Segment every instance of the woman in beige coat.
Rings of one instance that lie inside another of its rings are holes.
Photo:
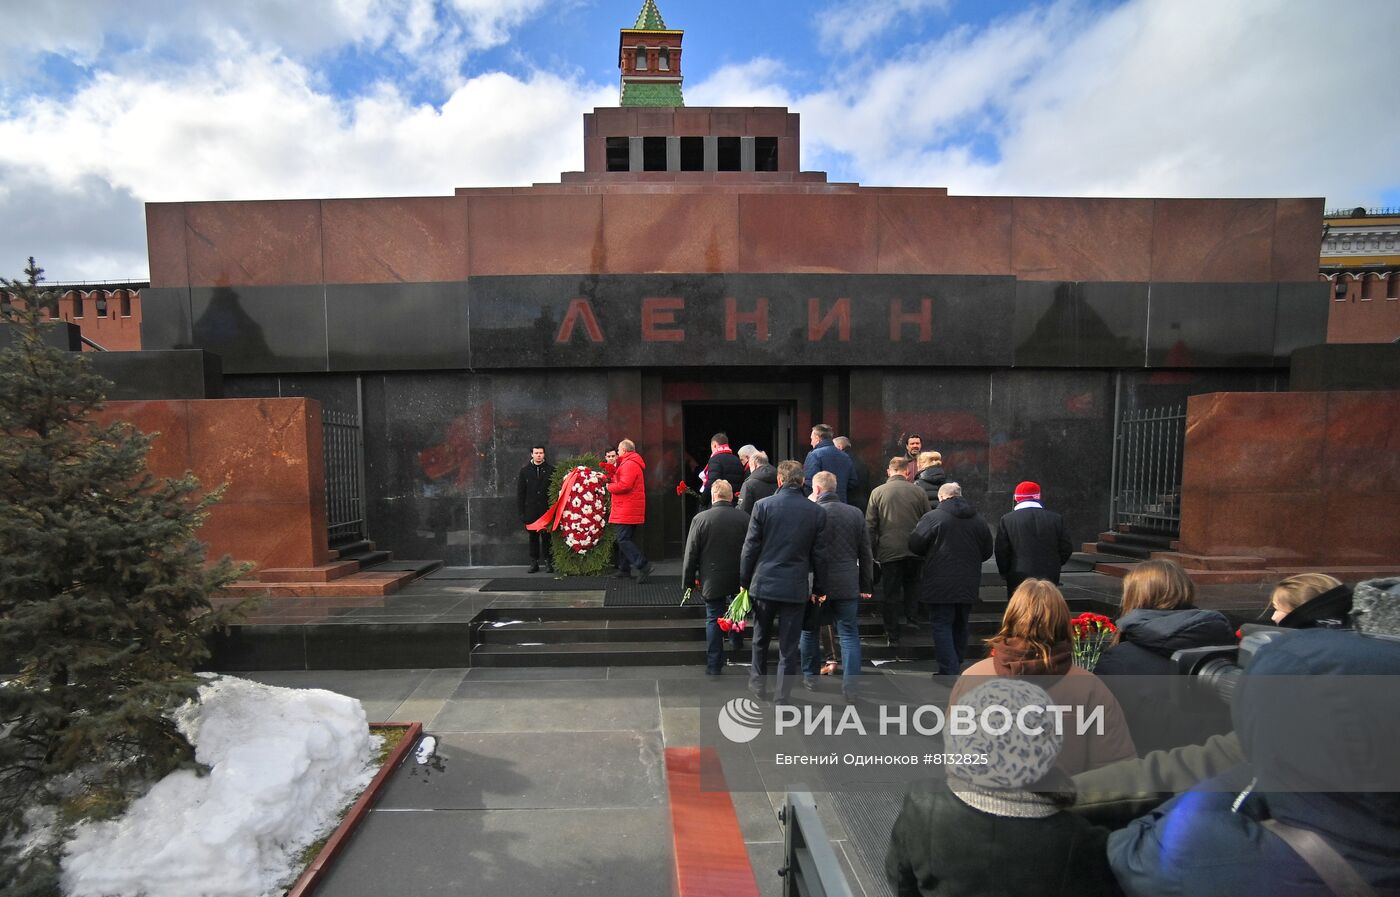
[[[1092,673],[1072,663],[1071,612],[1057,586],[1045,580],[1027,579],[1018,587],[1008,603],[1000,631],[988,641],[989,656],[966,669],[953,688],[951,704],[989,677],[1026,678],[1047,691],[1057,704],[1074,708],[1063,716],[1065,740],[1056,767],[1070,775],[1136,756],[1136,750],[1121,707],[1109,689]],[[1103,722],[1080,733],[1078,723],[1081,718],[1094,720],[1096,712]]]

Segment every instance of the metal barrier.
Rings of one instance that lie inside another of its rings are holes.
[[[1147,530],[1175,534],[1179,532],[1181,479],[1183,461],[1186,409],[1184,405],[1152,408],[1124,412],[1118,422],[1113,473],[1113,525],[1128,524]]]
[[[852,891],[816,809],[815,800],[810,792],[787,792],[779,818],[784,827],[784,867],[778,871],[783,878],[783,897],[852,897]]]
[[[362,539],[366,537],[365,527],[363,475],[363,435],[361,423],[357,415],[324,409],[322,416],[328,538],[333,541],[339,539]]]

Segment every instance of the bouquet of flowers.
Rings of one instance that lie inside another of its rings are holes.
[[[1087,670],[1092,671],[1100,660],[1103,650],[1111,643],[1117,632],[1117,628],[1110,618],[1102,615],[1085,612],[1071,620],[1071,627],[1073,662]]]
[[[698,497],[699,493],[692,488],[682,479],[677,485],[675,490],[677,495],[682,497],[689,496],[694,496]]]
[[[724,615],[719,618],[717,623],[723,632],[743,632],[747,627],[746,619],[752,610],[750,599],[747,589],[741,589]]]

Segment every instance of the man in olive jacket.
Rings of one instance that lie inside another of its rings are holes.
[[[929,501],[922,489],[904,477],[908,462],[903,457],[896,456],[891,458],[886,472],[888,479],[871,493],[866,513],[866,518],[875,559],[881,566],[881,599],[884,625],[888,646],[899,648],[901,631],[901,618],[912,623],[917,619],[917,591],[922,560],[909,549],[908,539],[918,522],[930,509]]]
[[[979,596],[982,563],[993,555],[993,541],[990,529],[971,504],[964,499],[959,483],[945,483],[937,490],[938,507],[924,515],[909,538],[909,549],[924,558],[920,584],[920,599],[928,608],[932,623],[933,642],[940,675],[958,675],[961,671],[967,648],[970,613]]]
[[[766,700],[767,650],[776,625],[779,643],[779,669],[777,679],[777,701],[787,703],[798,671],[798,650],[805,606],[816,592],[808,579],[814,571],[817,542],[826,523],[826,513],[803,494],[804,476],[801,462],[786,459],[778,467],[778,492],[755,505],[740,558],[740,586],[749,590],[755,614],[755,627],[752,645],[752,665],[749,688],[759,699]]]
[[[734,506],[732,486],[727,480],[721,479],[709,484],[713,505],[696,516],[692,522],[683,556],[682,588],[696,587],[706,604],[707,660],[706,673],[719,676],[725,666],[723,633],[717,622],[727,611],[730,603],[739,590],[739,561],[749,524],[749,515]],[[735,633],[736,642],[742,637]]]

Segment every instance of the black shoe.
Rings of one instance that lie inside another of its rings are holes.
[[[803,684],[806,689],[810,691],[816,691],[818,684],[818,677],[811,675],[805,675],[803,679]]]
[[[548,573],[553,574],[556,572],[552,560],[546,564],[546,569]]]
[[[653,569],[652,565],[649,563],[640,569],[636,582],[640,585],[649,582]]]
[[[771,701],[771,694],[765,690],[749,687],[749,691],[755,700],[763,703],[767,703]]]
[[[536,561],[532,561],[528,570],[528,573],[533,574],[538,572],[540,568],[540,564]]]
[[[612,578],[617,579],[632,579],[630,572],[620,570],[612,574]]]
[[[723,668],[706,668],[706,675],[713,676],[717,676],[723,674]]]

